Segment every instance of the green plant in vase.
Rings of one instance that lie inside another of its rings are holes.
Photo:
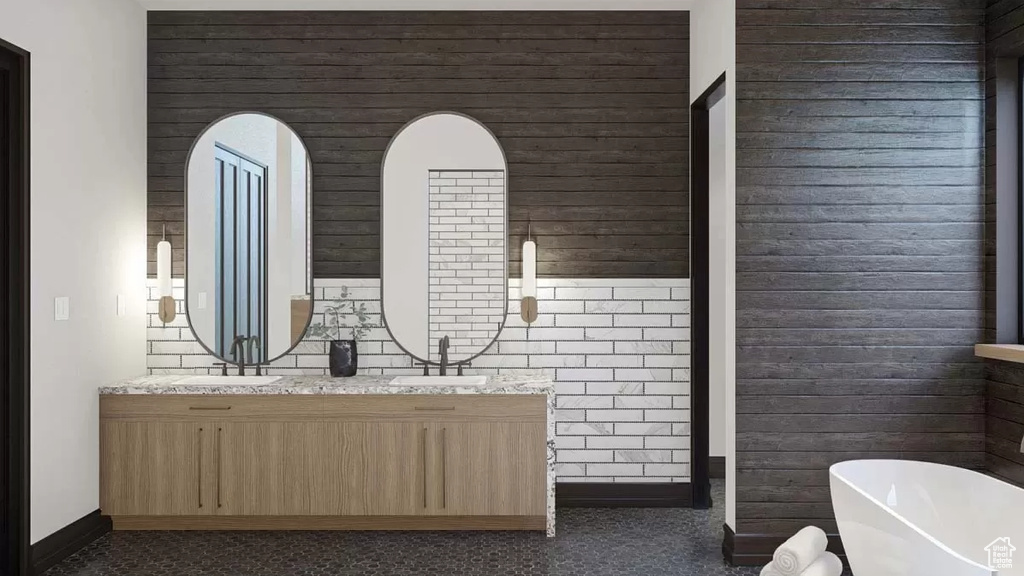
[[[365,302],[355,302],[349,298],[349,289],[343,286],[338,297],[327,302],[323,314],[324,321],[310,324],[309,333],[312,337],[330,341],[329,361],[331,375],[335,377],[345,377],[354,376],[357,371],[357,341],[366,337],[370,330],[376,326],[372,324]],[[342,339],[347,335],[351,335],[351,339]]]

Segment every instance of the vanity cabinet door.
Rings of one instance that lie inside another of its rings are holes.
[[[464,516],[537,516],[546,514],[546,425],[542,422],[500,422],[451,422],[435,424],[439,458],[436,474],[440,481],[434,514]]]
[[[318,508],[322,507],[322,514],[356,516],[398,516],[421,515],[427,513],[426,469],[431,448],[427,425],[422,422],[382,421],[327,421],[321,460],[321,484],[315,495]]]
[[[215,481],[212,504],[219,515],[247,516],[285,516],[318,514],[314,502],[323,425],[315,422],[225,422],[214,425],[211,436],[214,444],[212,465]]]
[[[101,422],[100,503],[103,514],[112,516],[201,515],[214,513],[213,495],[209,490],[209,458],[212,445],[211,425],[194,422],[178,422],[111,420]]]

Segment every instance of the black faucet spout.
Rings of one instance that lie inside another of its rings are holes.
[[[238,366],[238,376],[245,376],[245,369],[244,369],[246,361],[245,356],[245,344],[249,339],[240,335],[236,335],[232,342],[230,350],[230,354],[237,364]]]
[[[247,339],[247,343],[248,363],[250,364],[259,365],[259,359],[253,356],[253,351],[254,345],[258,356],[261,351],[261,344],[259,336],[253,336]]]
[[[440,366],[439,371],[439,375],[443,376],[447,376],[447,368],[449,364],[448,351],[450,344],[449,336],[447,335],[440,339],[439,344]]]
[[[261,365],[261,342],[259,336],[252,336],[248,338],[248,363],[254,365],[256,368],[256,376],[262,376]],[[253,356],[253,349],[254,345],[256,350],[257,355]]]

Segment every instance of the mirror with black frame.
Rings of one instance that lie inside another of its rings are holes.
[[[229,363],[253,365],[266,364],[289,352],[303,338],[312,316],[311,234],[310,229],[311,161],[302,139],[286,124],[266,114],[245,112],[224,117],[207,127],[194,142],[188,158],[186,176],[186,308],[189,324],[198,341],[212,354]]]
[[[385,325],[395,342],[418,362],[433,365],[464,365],[487,350],[495,342],[505,323],[508,301],[507,236],[507,162],[502,148],[495,135],[477,120],[456,112],[436,112],[419,117],[408,123],[391,139],[382,164],[381,229],[382,309]]]

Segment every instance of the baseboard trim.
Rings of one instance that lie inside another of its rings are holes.
[[[136,531],[159,530],[187,531],[192,530],[243,530],[252,531],[275,530],[320,530],[343,531],[378,530],[388,531],[451,530],[510,531],[517,530],[546,531],[546,516],[540,516],[113,516],[113,530],[131,530]]]
[[[733,529],[726,524],[724,528],[724,535],[722,548],[725,561],[734,566],[763,566],[772,560],[772,556],[777,547],[787,540],[791,535],[759,534],[736,534]],[[828,550],[834,553],[842,559],[845,565],[847,564],[844,550],[839,534],[828,534]]]
[[[724,479],[726,476],[726,462],[725,457],[715,457],[713,456],[709,458],[709,478],[718,479]]]
[[[97,539],[111,531],[112,525],[110,517],[101,515],[100,510],[96,510],[32,545],[30,554],[32,574],[38,576]]]
[[[692,488],[691,483],[572,483],[558,482],[556,486],[556,505],[560,507],[592,507],[596,508],[615,507],[693,507]]]

